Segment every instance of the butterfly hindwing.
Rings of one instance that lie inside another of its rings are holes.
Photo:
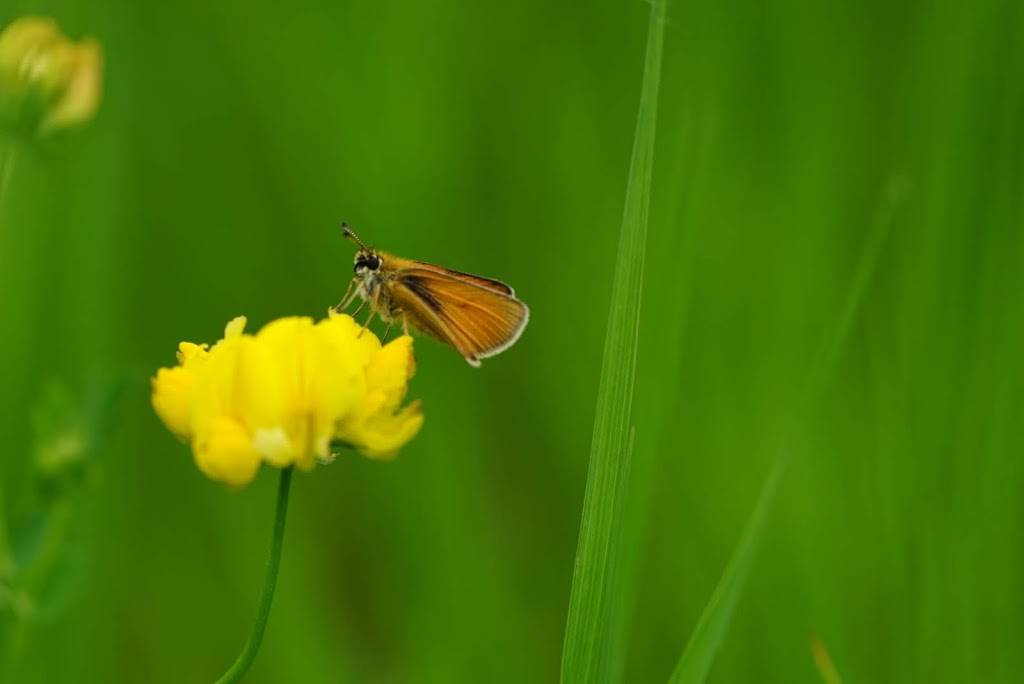
[[[511,294],[511,289],[500,282],[429,266],[417,264],[397,271],[393,281],[393,296],[410,323],[423,332],[455,347],[471,364],[478,365],[480,359],[499,353],[517,340],[528,321],[529,309]]]

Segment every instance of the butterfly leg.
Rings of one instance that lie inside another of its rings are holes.
[[[365,298],[360,306],[353,315],[353,318],[359,310],[361,310],[363,305],[369,301],[370,305],[370,312],[357,337],[360,337],[370,324],[374,317],[380,309],[379,301],[380,295],[380,289],[371,289],[371,293],[369,297]]]
[[[353,318],[357,315],[359,314],[359,313],[366,304],[366,300],[363,300],[357,308],[351,315]]]
[[[409,335],[408,320],[407,316],[403,313],[402,317],[403,335]]]
[[[382,344],[386,343],[391,329],[393,324],[393,320],[389,320],[383,336],[381,339]]]
[[[340,301],[333,309],[336,312],[342,312],[349,306],[357,293],[355,289],[356,281],[353,277],[350,282],[344,296]]]
[[[366,330],[370,324],[374,317],[375,312],[372,307],[367,318],[360,331],[357,336],[357,338],[362,336],[362,335]]]

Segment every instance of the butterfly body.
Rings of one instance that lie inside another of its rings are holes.
[[[529,308],[516,297],[511,287],[499,281],[397,256],[366,247],[344,223],[345,234],[361,246],[354,258],[354,276],[348,294],[339,306],[345,309],[355,296],[371,307],[371,312],[389,323],[400,322],[405,330],[410,326],[426,335],[453,347],[473,366],[480,366],[480,360],[500,353],[516,342],[525,328],[529,318]]]

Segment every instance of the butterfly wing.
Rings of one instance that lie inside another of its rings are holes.
[[[396,271],[392,284],[392,295],[412,325],[426,334],[454,347],[471,365],[479,366],[480,359],[495,355],[508,348],[518,340],[528,321],[529,311],[526,305],[510,294],[511,288],[503,286],[506,291],[478,284],[478,279],[501,286],[499,282],[437,268],[422,267],[418,265]]]
[[[515,292],[510,286],[500,281],[443,267],[425,262],[405,260],[398,260],[391,256],[393,261],[405,262],[406,266],[403,270],[415,270],[422,273],[428,271],[433,274],[450,277],[459,280],[469,282],[480,287],[513,297],[515,297]]]

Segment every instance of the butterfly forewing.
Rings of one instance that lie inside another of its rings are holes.
[[[420,272],[427,271],[459,280],[466,281],[483,288],[514,297],[516,292],[508,285],[497,280],[455,270],[424,262],[401,259],[391,256],[391,260],[398,263],[400,273],[411,270]]]
[[[480,359],[499,353],[516,341],[527,323],[529,314],[527,306],[513,296],[511,289],[499,282],[427,265],[417,264],[396,271],[392,287],[392,295],[413,325],[425,333],[453,346],[473,365],[478,365]]]

